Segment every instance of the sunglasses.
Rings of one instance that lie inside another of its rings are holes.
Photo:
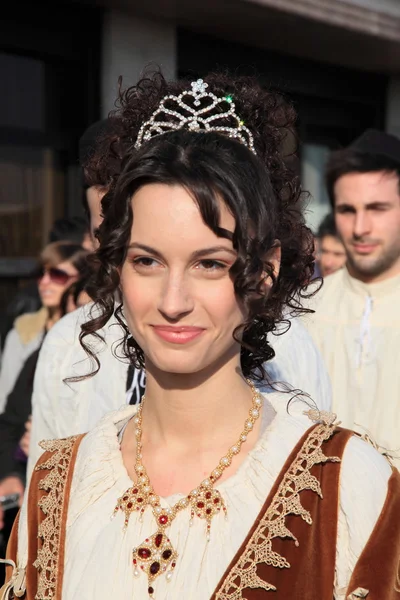
[[[41,268],[38,273],[37,277],[39,281],[47,274],[52,282],[57,284],[62,285],[66,284],[69,280],[75,277],[74,275],[71,275],[64,271],[54,267],[49,268]]]

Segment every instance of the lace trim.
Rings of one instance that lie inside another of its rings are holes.
[[[289,562],[282,556],[272,549],[272,543],[275,538],[291,538],[298,547],[299,542],[285,524],[286,517],[291,514],[299,516],[311,526],[312,520],[310,512],[303,508],[300,499],[300,493],[307,489],[315,492],[322,498],[321,486],[317,478],[309,472],[314,465],[326,462],[340,462],[339,457],[326,457],[321,448],[322,444],[332,436],[335,426],[336,415],[312,410],[306,413],[312,421],[324,421],[312,430],[285,475],[270,505],[250,539],[240,558],[230,571],[216,595],[216,600],[244,600],[242,594],[245,589],[261,589],[267,591],[272,590],[276,591],[276,587],[260,578],[257,574],[257,566],[263,563],[278,568],[290,568]]]
[[[53,600],[56,592],[58,569],[58,559],[60,547],[60,535],[65,488],[65,484],[68,474],[74,444],[79,436],[75,436],[65,439],[40,442],[40,446],[46,451],[54,453],[50,458],[36,467],[35,471],[47,469],[51,471],[39,482],[39,488],[48,492],[38,501],[38,506],[46,516],[38,526],[38,535],[42,540],[42,546],[39,550],[34,565],[38,571],[38,585],[35,600]]]

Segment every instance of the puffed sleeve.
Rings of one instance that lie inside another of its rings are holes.
[[[359,598],[366,598],[370,600],[383,600],[400,599],[400,587],[397,593],[394,584],[400,556],[400,475],[397,470],[392,468],[386,459],[369,444],[355,436],[349,442],[343,456],[340,485],[340,499],[337,542],[335,596],[336,600],[351,600]],[[378,576],[382,571],[382,561],[386,561],[388,568],[387,577]],[[381,527],[384,522],[388,526],[385,536],[391,543],[385,543]],[[388,576],[391,568],[392,576]]]

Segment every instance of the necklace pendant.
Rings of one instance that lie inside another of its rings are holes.
[[[142,572],[146,574],[148,579],[148,591],[150,598],[153,598],[154,591],[153,584],[154,580],[163,574],[167,574],[168,581],[176,565],[176,560],[178,556],[164,530],[160,528],[156,533],[149,537],[132,552],[132,558],[135,576]]]
[[[121,510],[124,514],[124,531],[127,527],[131,513],[136,512],[140,512],[140,517],[142,516],[148,505],[153,503],[154,494],[149,486],[145,486],[138,484],[132,487],[124,493],[124,495],[119,498],[115,507],[113,515],[114,517]]]
[[[210,536],[211,522],[214,515],[222,510],[227,516],[227,510],[223,499],[219,491],[213,488],[211,483],[207,482],[207,484],[201,484],[194,495],[193,492],[189,497],[191,508],[191,520],[192,522],[195,515],[198,517],[207,521],[207,539],[209,542]]]

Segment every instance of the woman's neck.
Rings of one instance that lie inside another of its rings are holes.
[[[251,405],[252,393],[239,368],[233,368],[229,363],[212,374],[191,374],[187,376],[159,373],[153,367],[147,368],[146,399],[143,408],[143,443],[164,444],[201,449],[213,444],[214,440],[223,444],[235,441],[240,435]]]
[[[61,318],[61,314],[59,309],[57,308],[48,308],[48,317],[46,323],[46,327],[47,331]]]

